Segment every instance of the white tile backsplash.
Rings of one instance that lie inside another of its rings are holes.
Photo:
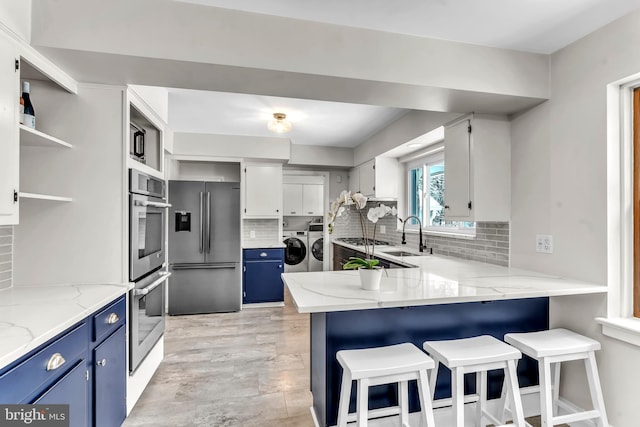
[[[0,289],[8,288],[12,286],[13,249],[13,226],[0,226]]]
[[[433,253],[505,266],[509,266],[509,237],[510,227],[508,222],[476,222],[476,238],[430,235],[424,234],[423,238],[427,246],[433,248]],[[362,229],[356,208],[352,206],[335,221],[332,238],[345,237],[362,237]],[[397,231],[398,219],[394,216],[386,216],[378,221],[377,232],[375,238],[379,240],[387,241],[394,245],[401,245],[401,232]],[[419,237],[417,233],[406,233],[407,248],[418,249]],[[373,223],[367,220],[365,215],[364,221],[368,231],[368,236],[372,238],[373,228]],[[377,206],[378,202],[369,202],[364,212],[368,211],[369,207]],[[380,225],[385,225],[386,231],[385,235],[380,233]],[[389,206],[395,206],[395,202],[383,202]]]
[[[243,219],[243,244],[249,244],[254,247],[261,244],[268,246],[282,241],[282,237],[279,233],[279,219]]]

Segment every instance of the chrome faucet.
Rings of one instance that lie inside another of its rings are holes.
[[[405,229],[406,224],[409,219],[414,218],[418,221],[419,225],[419,252],[424,252],[425,246],[424,244],[423,246],[422,226],[420,218],[416,216],[412,215],[413,216],[409,216],[403,220],[401,218],[397,218],[402,222],[403,222],[402,241],[401,242],[403,245],[406,244],[406,240]]]

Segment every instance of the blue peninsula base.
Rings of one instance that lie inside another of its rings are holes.
[[[422,342],[429,340],[458,339],[481,335],[491,335],[502,340],[506,333],[539,331],[549,329],[549,298],[528,298],[507,300],[348,311],[311,313],[311,389],[313,396],[313,407],[320,426],[336,426],[342,371],[336,359],[336,352],[343,349],[357,349],[411,342],[422,349]],[[397,387],[393,385],[383,385],[370,388],[369,409],[397,405]],[[525,356],[517,368],[521,387],[536,385],[538,381],[537,367],[534,361]],[[449,370],[441,367],[437,381],[435,399],[451,397]],[[490,400],[500,396],[503,375],[501,371],[489,372],[488,380]],[[415,384],[410,384],[410,412],[420,410]],[[475,390],[475,377],[468,375],[465,379],[465,391],[472,394]],[[350,412],[355,411],[355,400],[356,394],[354,385],[351,396]]]

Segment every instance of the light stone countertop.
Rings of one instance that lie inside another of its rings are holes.
[[[242,245],[243,250],[244,249],[265,249],[280,248],[284,248],[287,246],[282,242],[266,243],[266,245],[263,241],[262,243],[258,242],[248,242],[244,241]]]
[[[291,294],[294,303],[299,313],[311,313],[456,303],[510,299],[601,293],[607,293],[606,285],[563,278],[525,270],[500,266],[446,256],[432,255],[398,257],[385,255],[381,252],[400,249],[413,251],[404,247],[387,247],[375,253],[392,261],[412,264],[414,268],[386,269],[383,274],[379,291],[367,291],[360,288],[358,272],[353,270],[316,272],[282,273],[282,277]],[[358,249],[356,245],[342,245]]]
[[[123,284],[63,285],[29,286],[19,286],[0,290],[0,369],[3,368],[85,318],[132,289],[133,284]]]

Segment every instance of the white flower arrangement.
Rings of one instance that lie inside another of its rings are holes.
[[[352,269],[361,267],[370,269],[378,264],[378,260],[373,259],[373,254],[375,246],[375,237],[378,220],[388,215],[397,215],[397,211],[395,207],[391,207],[381,204],[379,206],[370,208],[367,213],[367,219],[374,224],[372,240],[370,240],[367,233],[367,229],[365,225],[363,211],[366,207],[368,198],[360,193],[353,193],[344,189],[336,200],[331,205],[327,216],[328,228],[330,235],[333,231],[334,223],[337,217],[340,217],[344,211],[346,206],[354,205],[359,215],[362,232],[365,243],[365,249],[366,259],[352,257],[350,261],[343,266],[344,269]],[[371,246],[368,242],[371,241]]]

